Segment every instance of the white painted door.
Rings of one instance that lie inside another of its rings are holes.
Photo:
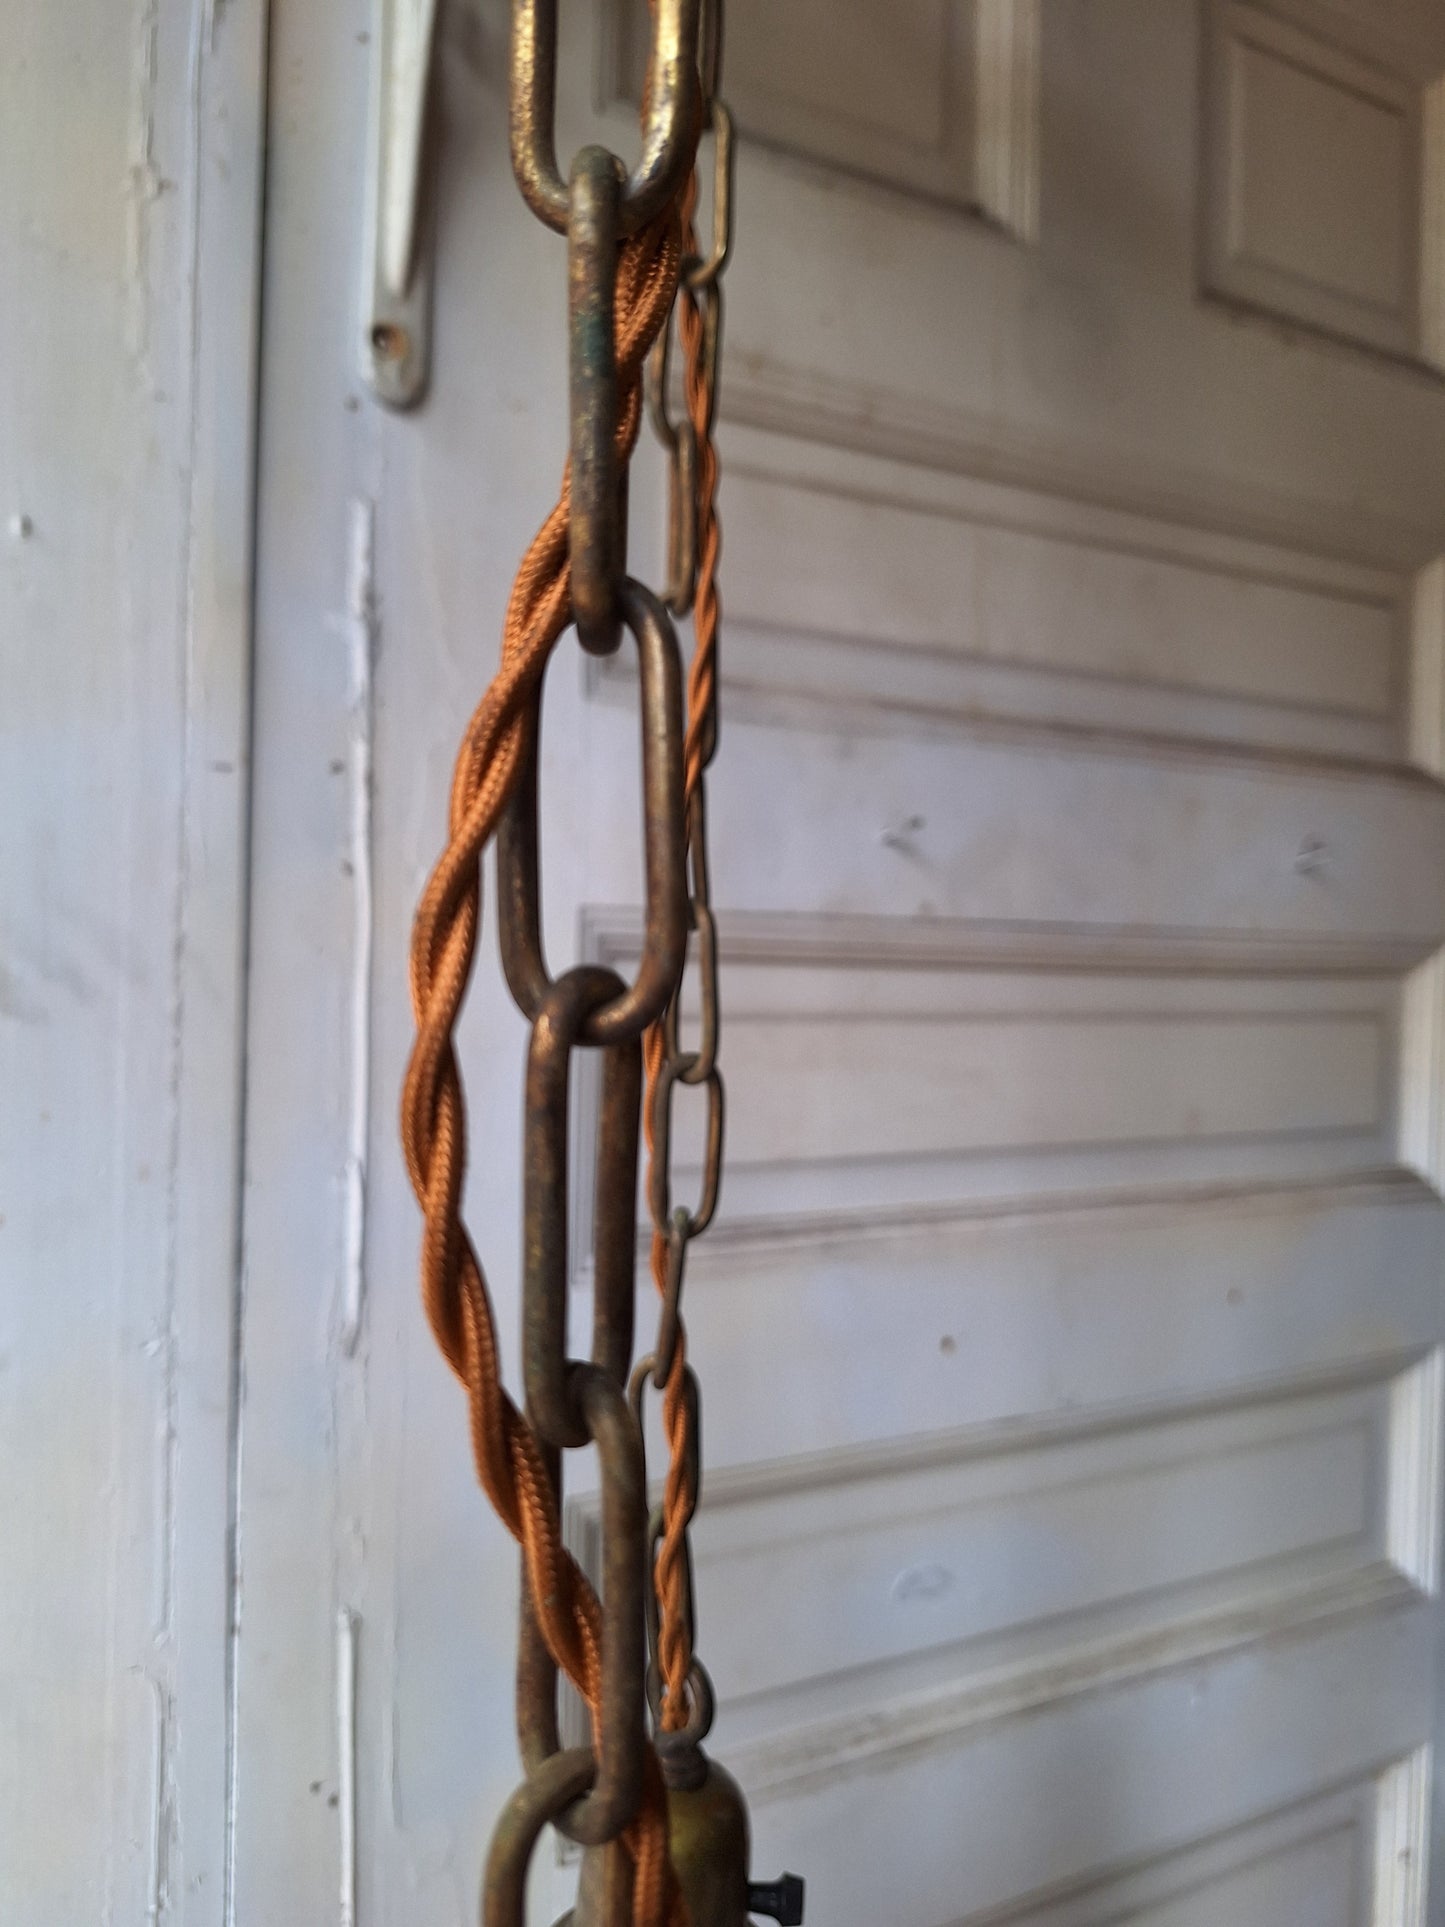
[[[233,1333],[239,1202],[252,455],[265,61],[264,8],[255,0],[7,0],[0,18],[0,780],[0,1915],[9,1927],[221,1922],[226,1892]]]
[[[757,1872],[803,1871],[816,1927],[1090,1926],[1417,1927],[1426,1920],[1437,1694],[1442,1305],[1441,1126],[1445,703],[1445,7],[1436,0],[906,0],[730,0],[726,81],[744,133],[723,374],[725,721],[711,804],[731,1129],[721,1220],[690,1274],[688,1312],[706,1399],[707,1495],[697,1534],[702,1650],[720,1690],[716,1747],[753,1798]],[[505,5],[457,3],[445,24],[434,386],[421,413],[388,418],[358,389],[353,345],[369,27],[363,0],[275,0],[262,375],[245,1273],[241,1318],[233,1919],[403,1923],[471,1920],[489,1821],[517,1775],[511,1716],[516,1558],[472,1483],[463,1399],[434,1349],[415,1295],[418,1224],[395,1144],[396,1097],[412,1032],[403,969],[411,908],[442,838],[452,751],[493,666],[512,566],[554,494],[564,449],[564,247],[522,209],[505,158]],[[640,928],[632,687],[563,644],[547,693],[544,780],[549,955],[627,958]],[[521,1025],[487,938],[461,1036],[474,1154],[466,1208],[511,1341],[517,1322]],[[593,126],[627,153],[633,17],[612,0],[564,11],[563,153]],[[643,456],[632,509],[638,572],[657,575],[659,467]],[[550,1920],[574,1876],[547,1848],[535,1899]]]

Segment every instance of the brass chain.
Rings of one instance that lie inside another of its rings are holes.
[[[403,1097],[403,1144],[424,1217],[423,1294],[438,1341],[468,1390],[477,1473],[523,1552],[516,1705],[525,1779],[498,1821],[484,1877],[483,1927],[523,1927],[527,1864],[547,1822],[587,1847],[575,1918],[581,1927],[685,1927],[687,1912],[669,1859],[666,1790],[644,1719],[650,1701],[661,1743],[701,1738],[711,1717],[711,1688],[694,1659],[689,1524],[699,1488],[699,1400],[679,1311],[687,1250],[715,1212],[722,1151],[722,1084],[717,1065],[717,945],[708,884],[703,772],[716,747],[717,533],[712,425],[722,304],[718,282],[730,245],[732,125],[716,93],[722,0],[699,22],[700,0],[654,0],[639,163],[631,173],[602,146],[583,147],[563,182],[555,148],[556,0],[514,0],[509,123],[514,172],[529,207],[568,241],[570,453],[561,499],[527,552],[509,604],[501,667],[465,735],[454,778],[449,841],[418,906],[411,956],[417,1035]],[[626,630],[639,652],[647,910],[641,958],[632,984],[594,964],[551,975],[543,955],[537,785],[544,667],[569,624],[590,652],[612,653]],[[480,857],[496,835],[500,948],[508,988],[533,1027],[527,1067],[522,1311],[524,1410],[503,1389],[485,1275],[460,1217],[467,1125],[452,1035],[472,966],[480,918]],[[643,408],[644,362],[669,331],[676,300],[688,414],[671,471],[673,550],[666,604],[626,573],[627,475]],[[602,1051],[593,1238],[594,1307],[591,1359],[568,1356],[568,1101],[573,1054],[583,1047]],[[601,1470],[601,1597],[561,1542],[563,1454],[595,1445]],[[655,1351],[631,1377],[639,1133],[645,1120],[651,1150],[647,1191],[664,1299]],[[673,1097],[678,1084],[705,1087],[709,1112],[707,1175],[696,1207],[673,1206],[668,1165]],[[661,1387],[671,1461],[661,1509],[649,1522],[640,1405],[647,1370]],[[714,232],[704,253],[693,230],[694,156],[704,126],[715,135]],[[591,1746],[562,1751],[555,1694],[559,1670],[575,1682],[592,1712]],[[690,943],[695,944],[703,998],[696,1049],[683,1048],[679,991]],[[682,664],[672,618],[692,608],[696,640],[684,717]]]
[[[648,1694],[666,1778],[675,1786],[696,1783],[703,1770],[698,1749],[712,1722],[713,1696],[708,1674],[696,1656],[695,1594],[688,1530],[701,1493],[700,1388],[687,1360],[681,1307],[689,1246],[710,1227],[719,1201],[725,1120],[724,1086],[718,1061],[720,1034],[717,934],[711,901],[707,838],[705,773],[717,747],[717,659],[721,608],[716,584],[721,538],[716,506],[717,457],[713,443],[722,319],[722,277],[732,246],[733,122],[718,91],[722,50],[721,9],[707,9],[701,62],[705,112],[714,142],[711,240],[703,251],[694,225],[695,181],[684,203],[684,258],[675,312],[683,359],[683,412],[674,422],[669,410],[671,324],[663,327],[648,363],[647,398],[654,431],[669,455],[668,606],[675,615],[694,614],[695,645],[690,679],[685,767],[689,929],[696,947],[699,1005],[696,1044],[683,1046],[681,984],[646,1041],[648,1167],[647,1192],[653,1228],[652,1267],[662,1304],[654,1352],[634,1373],[632,1396],[638,1422],[647,1377],[661,1391],[670,1462],[663,1502],[650,1521]],[[706,1095],[705,1157],[698,1200],[691,1209],[673,1201],[670,1166],[673,1106],[678,1086],[703,1088]]]

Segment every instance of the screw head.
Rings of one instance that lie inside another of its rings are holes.
[[[399,362],[405,358],[410,346],[408,334],[404,328],[394,323],[379,322],[372,327],[370,337],[373,350],[382,361]]]

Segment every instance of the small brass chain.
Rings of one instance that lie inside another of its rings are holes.
[[[653,1584],[649,1628],[648,1692],[665,1773],[671,1785],[693,1784],[703,1771],[697,1748],[711,1727],[712,1686],[696,1652],[695,1596],[688,1530],[701,1493],[700,1388],[687,1360],[681,1307],[689,1247],[712,1223],[720,1192],[725,1120],[724,1087],[719,1063],[720,1023],[717,934],[710,893],[705,774],[717,748],[720,605],[717,583],[721,536],[716,504],[717,456],[713,442],[722,320],[722,277],[732,246],[734,124],[719,91],[722,46],[721,7],[707,9],[702,54],[703,106],[713,137],[712,233],[704,252],[695,227],[696,182],[690,183],[684,201],[684,258],[674,316],[682,350],[683,412],[674,422],[669,410],[671,326],[661,331],[648,364],[647,398],[654,431],[669,454],[669,606],[675,615],[693,614],[695,642],[690,676],[685,770],[689,929],[696,949],[699,1005],[695,1045],[683,1046],[681,984],[647,1039],[648,1198],[653,1227],[652,1268],[662,1303],[654,1354],[634,1374],[633,1399],[639,1414],[646,1376],[662,1391],[669,1464],[663,1502],[650,1521]],[[673,1203],[670,1169],[673,1108],[678,1086],[702,1088],[706,1104],[703,1172],[693,1207]]]

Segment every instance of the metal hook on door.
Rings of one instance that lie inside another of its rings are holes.
[[[413,407],[424,392],[428,369],[432,277],[424,215],[427,128],[438,0],[374,0],[371,117],[360,346],[362,372],[379,400],[395,408]]]

